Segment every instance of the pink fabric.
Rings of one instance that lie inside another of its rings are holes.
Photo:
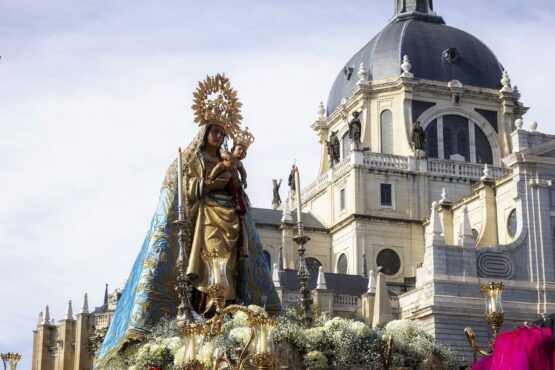
[[[499,335],[495,341],[493,354],[478,361],[471,369],[474,370],[555,370],[555,341],[551,338],[552,333],[551,328],[540,328],[535,326],[530,328],[526,327],[521,327],[517,328],[512,332],[506,332]]]

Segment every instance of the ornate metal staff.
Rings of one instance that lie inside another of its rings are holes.
[[[182,327],[195,322],[192,312],[192,308],[190,302],[190,298],[192,290],[189,278],[186,273],[188,265],[188,259],[187,250],[189,249],[190,233],[190,223],[187,191],[183,192],[182,179],[183,173],[182,154],[180,146],[178,149],[177,168],[178,215],[178,219],[173,222],[174,227],[178,230],[178,237],[179,253],[177,262],[178,274],[177,280],[175,288],[177,292],[180,302],[178,308],[177,321],[179,326]],[[185,195],[185,207],[183,200],[183,195]]]
[[[305,258],[305,249],[304,245],[310,240],[309,236],[304,234],[304,225],[302,221],[301,195],[300,188],[300,181],[298,167],[295,167],[295,179],[297,211],[297,221],[298,232],[297,236],[293,237],[293,241],[298,244],[299,264],[298,276],[300,285],[300,304],[307,327],[312,327],[312,317],[311,306],[313,302],[310,291],[307,286],[309,274]]]

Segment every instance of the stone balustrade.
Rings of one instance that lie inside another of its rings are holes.
[[[370,152],[361,153],[363,157],[362,165],[368,169],[401,172],[407,172],[427,174],[430,176],[434,176],[467,179],[473,181],[479,181],[484,174],[484,165],[480,164],[458,161],[434,159],[420,159],[410,156],[403,156]],[[311,199],[332,183],[342,177],[352,168],[356,165],[353,157],[358,153],[351,152],[340,162],[336,164],[316,180],[303,189],[302,194],[303,201],[307,201]],[[508,168],[489,166],[489,175],[494,178],[498,178],[506,175],[512,171]]]
[[[96,328],[104,328],[109,326],[111,316],[109,315],[99,315],[94,318],[94,324]]]
[[[364,152],[364,163],[367,167],[372,168],[392,169],[397,170],[409,170],[408,156],[402,156],[387,154],[368,152]]]
[[[341,295],[337,294],[333,296],[334,311],[340,311],[359,312],[361,309],[361,304],[359,296],[345,295]]]
[[[443,176],[450,177],[467,178],[471,180],[478,181],[484,174],[484,165],[472,163],[446,160],[428,159],[427,162],[427,173],[434,176]],[[503,176],[510,172],[510,169],[499,167],[488,166],[490,175],[495,178]]]

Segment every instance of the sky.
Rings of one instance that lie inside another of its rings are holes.
[[[21,370],[31,369],[32,335],[40,311],[48,304],[52,318],[61,319],[70,298],[75,312],[79,310],[84,292],[88,292],[90,306],[101,306],[105,284],[122,288],[148,228],[167,166],[175,158],[177,147],[187,145],[197,130],[190,107],[196,83],[207,75],[225,71],[243,102],[244,121],[257,138],[244,162],[249,175],[248,193],[256,207],[271,207],[271,178],[286,178],[293,159],[299,165],[304,186],[316,178],[321,151],[315,133],[310,127],[317,117],[318,102],[326,100],[331,85],[343,65],[386,24],[393,14],[393,1],[353,0],[348,3],[328,0],[208,1],[51,1],[47,2],[2,0],[0,8],[0,352],[15,351],[22,353]],[[494,51],[521,92],[524,105],[532,107],[524,119],[526,128],[531,121],[538,121],[538,130],[555,134],[555,122],[551,118],[555,52],[555,3],[547,0],[464,0],[435,0],[435,9],[449,24],[477,36]]]

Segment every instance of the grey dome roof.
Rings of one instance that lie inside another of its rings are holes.
[[[453,80],[458,80],[463,84],[479,87],[499,89],[503,68],[491,50],[483,43],[475,37],[461,30],[445,25],[441,17],[417,16],[416,12],[410,16],[398,16],[348,61],[337,77],[330,92],[327,107],[328,114],[332,113],[340,103],[342,99],[350,97],[351,91],[358,81],[357,73],[360,63],[364,63],[368,80],[377,80],[399,76],[402,72],[400,67],[404,55],[408,55],[412,67],[411,72],[417,78],[446,82]],[[450,63],[443,56],[443,52],[451,48],[456,48],[457,58]],[[350,67],[353,75],[347,80],[345,70]]]

